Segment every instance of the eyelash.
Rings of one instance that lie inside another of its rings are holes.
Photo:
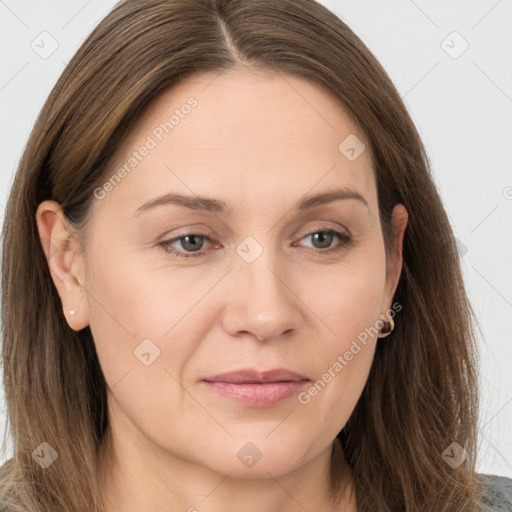
[[[194,253],[184,253],[175,249],[171,244],[176,242],[186,237],[195,236],[203,238],[209,241],[211,241],[207,235],[203,235],[199,233],[187,233],[185,234],[170,240],[161,242],[157,245],[161,246],[167,253],[173,254],[178,257],[183,258],[200,257],[205,255],[204,251],[198,251]],[[328,253],[341,251],[351,245],[352,241],[352,237],[348,235],[332,229],[317,229],[303,236],[300,240],[317,233],[324,233],[334,234],[342,243],[337,247],[325,249],[319,249],[311,248],[321,253]]]

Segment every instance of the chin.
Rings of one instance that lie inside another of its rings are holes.
[[[205,463],[210,469],[222,474],[228,474],[234,478],[269,478],[269,473],[274,477],[285,475],[299,468],[307,459],[307,449],[304,445],[303,439],[294,443],[290,438],[286,441],[278,437],[265,439],[266,433],[258,438],[252,437],[247,439],[236,437],[221,443],[213,443],[217,446],[214,450],[210,449],[208,459]]]

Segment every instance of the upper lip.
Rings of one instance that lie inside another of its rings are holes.
[[[295,381],[310,380],[304,376],[291,370],[285,369],[260,370],[249,368],[225,373],[209,377],[203,379],[204,381],[215,382],[240,383],[261,383],[278,382]]]

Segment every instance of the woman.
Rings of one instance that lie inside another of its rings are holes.
[[[476,351],[471,326],[472,312],[464,290],[454,236],[431,176],[422,142],[393,84],[367,48],[341,20],[312,0],[129,0],[121,2],[98,26],[70,62],[41,112],[18,170],[7,207],[4,230],[2,327],[5,389],[16,456],[2,467],[1,493],[4,510],[101,511],[177,510],[454,511],[500,510],[512,507],[511,480],[475,473],[477,404]]]

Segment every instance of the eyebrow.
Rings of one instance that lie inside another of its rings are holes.
[[[221,200],[205,197],[185,195],[173,193],[170,193],[151,200],[147,202],[137,209],[134,216],[138,216],[143,212],[161,205],[173,204],[193,210],[224,214],[229,215],[233,213],[233,207]],[[296,210],[301,211],[333,202],[339,200],[354,199],[363,203],[371,214],[368,203],[362,195],[356,191],[348,187],[339,188],[303,198],[295,206]]]

